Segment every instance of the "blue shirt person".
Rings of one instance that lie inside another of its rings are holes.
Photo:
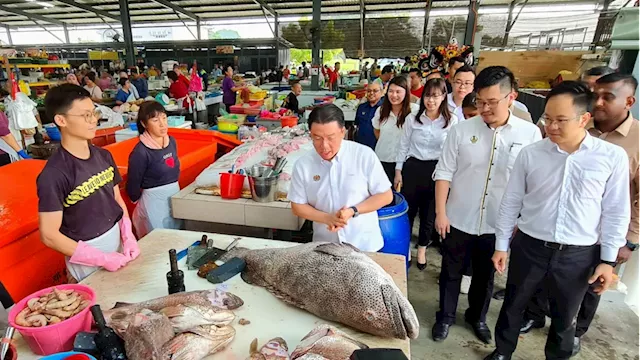
[[[375,149],[377,141],[371,121],[376,111],[382,104],[382,89],[380,85],[374,82],[368,85],[366,94],[367,102],[363,103],[357,108],[355,120],[355,124],[358,130],[356,136],[355,141],[359,143]]]

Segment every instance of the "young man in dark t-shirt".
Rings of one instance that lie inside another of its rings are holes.
[[[286,109],[290,110],[294,113],[299,116],[305,113],[305,108],[300,108],[298,98],[302,93],[302,86],[299,82],[294,82],[291,87],[291,91],[288,95],[283,102],[282,107]]]
[[[66,255],[67,271],[78,282],[101,267],[111,271],[116,271],[138,256],[140,251],[132,231],[128,211],[118,188],[121,178],[117,167],[109,151],[88,144],[95,135],[98,116],[88,91],[77,85],[64,84],[50,89],[45,98],[45,109],[48,117],[54,121],[61,133],[61,146],[50,158],[37,180],[39,203],[39,228],[43,244]]]

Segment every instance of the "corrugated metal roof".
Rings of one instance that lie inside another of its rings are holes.
[[[68,24],[98,24],[106,22],[117,24],[116,20],[107,18],[103,19],[94,13],[54,0],[41,0],[55,6],[46,8],[32,0],[0,0],[0,5],[7,7],[6,11],[0,10],[0,24],[11,27],[26,26],[34,26],[34,21],[19,14],[12,13],[10,9],[14,9],[64,22]],[[203,20],[226,18],[258,18],[264,16],[261,7],[256,0],[182,0],[171,2],[195,14]],[[180,19],[191,22],[193,21],[183,14],[177,14],[173,10],[151,0],[130,0],[129,4],[132,23],[176,21]],[[369,12],[394,11],[401,12],[423,10],[426,4],[426,0],[364,0],[365,10]],[[281,15],[292,16],[302,15],[307,17],[312,11],[312,0],[262,0]],[[360,9],[360,0],[322,0],[322,14],[358,14]],[[115,16],[119,16],[119,4],[117,0],[72,0],[109,13]],[[461,7],[467,5],[468,1],[445,0],[433,1],[433,8]],[[482,0],[482,6],[495,5],[508,5],[511,0]],[[529,0],[529,4],[558,2],[555,0]],[[589,0],[563,0],[563,3],[572,2],[584,2]],[[591,0],[590,3],[597,3],[599,0]],[[48,23],[38,20],[41,25]]]

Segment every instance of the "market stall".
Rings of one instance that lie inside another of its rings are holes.
[[[219,358],[242,359],[248,358],[250,345],[255,338],[261,345],[273,338],[280,337],[286,341],[290,352],[297,346],[302,338],[319,324],[330,324],[343,331],[352,338],[365,344],[371,348],[391,348],[400,349],[410,358],[409,339],[385,338],[364,333],[344,325],[327,321],[298,308],[288,305],[271,294],[264,288],[245,283],[240,276],[235,276],[221,284],[215,285],[196,275],[196,271],[187,270],[184,259],[178,262],[178,267],[184,271],[184,284],[187,291],[214,289],[232,293],[241,299],[245,304],[232,311],[236,317],[229,325],[235,329],[235,337],[226,347],[214,355],[206,358]],[[155,230],[140,241],[141,256],[116,273],[100,270],[80,283],[91,287],[95,293],[97,303],[105,310],[112,308],[118,302],[135,303],[167,295],[167,281],[164,275],[169,269],[167,252],[171,249],[181,250],[190,246],[195,240],[199,240],[202,234],[196,232],[169,230]],[[385,271],[406,298],[407,282],[404,258],[400,256],[376,253],[366,254]],[[271,249],[291,247],[297,244],[254,238],[240,238],[236,246],[252,249]],[[16,334],[16,344],[21,360],[37,359],[22,338]],[[215,247],[224,248],[236,240],[232,236],[213,234],[205,234],[213,240]]]

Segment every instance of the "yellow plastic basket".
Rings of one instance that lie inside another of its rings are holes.
[[[253,93],[250,94],[250,100],[252,101],[256,101],[263,100],[267,95],[267,91],[263,90]]]

